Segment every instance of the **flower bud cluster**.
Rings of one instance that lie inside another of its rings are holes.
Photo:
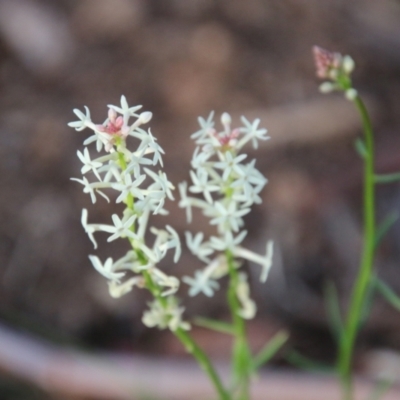
[[[174,199],[172,192],[174,187],[163,171],[153,171],[159,165],[163,166],[162,159],[163,150],[157,143],[150,130],[141,128],[152,119],[152,112],[137,113],[141,106],[129,107],[124,95],[119,106],[109,105],[108,117],[103,124],[94,124],[91,119],[89,109],[85,106],[85,114],[75,108],[74,112],[79,120],[68,124],[78,131],[88,128],[94,133],[84,141],[84,152],[76,152],[83,165],[81,169],[82,179],[71,178],[83,185],[83,191],[89,194],[94,204],[98,194],[110,201],[104,190],[114,193],[113,200],[126,205],[121,216],[116,213],[112,215],[110,224],[88,223],[88,210],[83,209],[81,223],[96,249],[97,245],[94,234],[98,232],[104,232],[108,234],[107,242],[122,238],[129,241],[132,249],[121,258],[115,261],[109,257],[104,263],[96,256],[90,254],[89,258],[95,269],[107,279],[110,295],[114,297],[120,297],[132,290],[134,286],[151,290],[156,299],[150,304],[150,310],[144,317],[144,322],[150,326],[187,328],[187,323],[181,321],[182,310],[175,300],[167,303],[164,297],[172,295],[179,289],[179,280],[175,277],[166,274],[155,266],[165,256],[168,250],[174,249],[174,262],[178,261],[181,251],[180,241],[177,232],[171,227],[167,225],[165,229],[149,228],[154,237],[152,245],[146,243],[145,238],[150,214],[167,214],[164,205],[166,198]],[[93,158],[87,146],[95,143],[96,151],[103,153]],[[136,142],[135,150],[128,149],[128,138],[131,149]],[[160,307],[164,310],[161,317]],[[88,173],[92,180],[87,179]]]
[[[195,272],[194,277],[184,277],[183,281],[190,286],[189,295],[194,296],[201,293],[211,297],[219,287],[218,279],[228,273],[227,253],[232,254],[234,258],[246,259],[259,264],[261,268],[261,281],[265,282],[272,262],[272,241],[267,242],[265,255],[261,256],[240,246],[247,233],[243,228],[243,217],[250,212],[250,208],[254,203],[258,204],[262,201],[259,194],[268,181],[255,167],[255,160],[247,161],[247,154],[239,154],[244,145],[251,141],[254,148],[258,148],[258,140],[269,140],[266,129],[259,128],[259,118],[252,123],[242,116],[242,127],[231,129],[231,116],[225,112],[221,117],[223,130],[219,132],[214,128],[213,113],[206,119],[198,118],[201,129],[191,135],[197,145],[191,163],[192,169],[190,173],[192,184],[184,182],[179,185],[181,199],[179,205],[186,210],[188,222],[192,220],[192,208],[196,207],[202,210],[203,214],[210,219],[210,224],[216,227],[217,234],[204,241],[204,234],[200,232],[194,235],[189,232],[185,232],[187,245],[191,252],[207,265],[204,269]],[[243,271],[240,275],[236,294],[242,305],[241,316],[245,318],[252,318],[255,313],[255,304],[249,297],[249,290],[246,275]],[[188,192],[201,196],[189,196]]]
[[[351,74],[355,66],[354,60],[349,55],[343,56],[339,53],[334,53],[317,46],[313,46],[313,51],[317,77],[324,79],[328,79],[328,81],[323,82],[320,86],[320,92],[327,93],[334,91],[343,91],[347,99],[354,100],[357,96],[357,91],[352,87]]]

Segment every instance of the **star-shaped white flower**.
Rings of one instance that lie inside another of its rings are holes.
[[[114,267],[113,261],[111,257],[107,258],[107,259],[103,265],[100,260],[97,256],[91,255],[89,255],[89,258],[93,265],[96,270],[107,279],[115,281],[119,281],[125,274],[126,273],[118,272],[114,272],[113,269],[113,265]]]
[[[193,184],[189,189],[193,193],[203,193],[204,197],[208,203],[214,203],[210,192],[214,192],[220,190],[220,187],[214,184],[208,180],[208,175],[206,170],[202,169],[196,173],[190,170],[190,174]]]
[[[83,154],[78,149],[77,154],[79,158],[84,165],[81,169],[81,174],[86,174],[87,172],[92,171],[98,179],[101,182],[101,178],[99,174],[98,170],[102,165],[102,163],[96,160],[91,160],[89,152],[87,146],[86,148],[85,146]]]
[[[135,276],[137,277],[133,277],[126,281],[121,284],[117,281],[113,280],[108,283],[110,296],[114,298],[119,298],[128,293],[132,290],[133,286],[137,286],[141,288],[143,288],[145,283],[144,282],[144,278],[141,276]]]
[[[99,183],[90,183],[85,176],[84,176],[82,180],[77,178],[70,178],[71,180],[76,181],[84,186],[83,192],[86,193],[90,194],[92,202],[92,203],[96,203],[96,193],[100,194],[103,197],[109,202],[109,198],[102,192],[97,188],[104,187],[106,187],[110,186],[106,184],[101,182]]]
[[[200,293],[202,293],[208,297],[212,297],[214,293],[219,287],[219,283],[215,280],[210,278],[210,277],[204,270],[199,270],[195,272],[194,278],[185,276],[181,280],[190,286],[189,292],[189,296],[193,297]]]
[[[166,195],[170,200],[174,200],[174,196],[173,196],[172,192],[175,188],[172,183],[168,180],[167,175],[163,172],[159,171],[158,174],[147,168],[144,168],[145,172],[153,179],[154,183],[154,184],[150,185],[148,189],[150,190],[154,189],[158,190],[161,189]]]
[[[239,175],[243,175],[243,171],[240,167],[240,162],[244,160],[248,156],[245,154],[243,154],[236,156],[230,151],[226,151],[225,153],[219,153],[221,161],[214,163],[214,168],[223,170],[222,180],[226,181],[229,178],[233,171]]]
[[[95,227],[88,224],[88,213],[87,209],[82,209],[81,219],[81,223],[90,240],[91,240],[93,244],[95,249],[98,247],[97,243],[93,235],[93,234],[96,230]]]
[[[179,203],[179,207],[184,208],[186,209],[186,213],[187,221],[189,224],[192,220],[192,204],[190,199],[187,195],[187,182],[183,182],[178,185],[181,199]]]
[[[126,200],[129,194],[130,194],[135,198],[143,199],[144,197],[143,191],[139,187],[146,177],[146,175],[142,175],[133,181],[130,174],[124,174],[124,183],[114,183],[111,187],[116,190],[121,192],[121,193],[116,200],[117,203],[119,203]]]
[[[210,130],[212,130],[214,126],[213,117],[214,119],[214,111],[212,111],[207,118],[207,119],[202,118],[204,117],[198,117],[198,122],[200,126],[200,130],[199,130],[191,135],[191,138],[197,140],[195,139],[200,139],[209,135]]]
[[[132,230],[132,227],[137,217],[135,214],[127,218],[120,219],[117,214],[112,214],[112,220],[115,226],[107,225],[102,225],[102,230],[113,234],[106,241],[110,242],[118,238],[128,237],[133,239],[137,238],[135,234]]]
[[[220,232],[224,232],[227,230],[232,230],[236,232],[238,231],[243,222],[241,217],[250,212],[250,208],[238,209],[236,203],[232,201],[226,206],[221,202],[214,202],[214,209],[212,210],[214,218],[210,220],[210,224],[214,225],[218,225],[218,229]]]
[[[232,232],[232,231],[227,230],[222,236],[218,237],[214,237],[214,236],[210,238],[210,245],[211,245],[213,249],[220,251],[224,251],[228,249],[232,250],[234,247],[239,245],[247,235],[247,231],[242,231],[235,237]]]
[[[121,106],[120,107],[113,105],[108,105],[109,108],[112,109],[123,116],[124,120],[124,125],[126,125],[130,117],[139,117],[139,115],[135,112],[138,110],[142,108],[142,106],[140,105],[132,107],[131,106],[130,108],[124,95],[122,95],[120,101]]]
[[[240,118],[244,125],[244,127],[240,128],[240,132],[245,134],[244,138],[237,144],[239,148],[243,146],[247,141],[251,140],[254,149],[258,149],[258,140],[266,140],[270,137],[266,136],[267,130],[265,129],[259,129],[258,127],[260,123],[260,119],[256,119],[251,123],[243,116]]]
[[[190,251],[201,260],[208,264],[210,261],[209,256],[214,253],[214,251],[209,242],[203,242],[204,235],[202,232],[198,232],[194,237],[192,233],[187,231],[185,233],[186,243]]]
[[[73,128],[78,131],[81,131],[88,127],[92,128],[94,125],[91,120],[90,111],[88,107],[84,106],[86,114],[82,113],[79,109],[75,109],[73,110],[74,114],[80,119],[78,121],[70,122],[69,121],[68,126]]]
[[[260,278],[260,282],[266,282],[270,269],[272,265],[273,251],[273,241],[269,240],[266,245],[266,253],[264,257],[240,246],[235,247],[233,252],[236,257],[240,257],[248,260],[255,263],[259,264],[262,268]]]
[[[152,278],[155,283],[163,287],[165,287],[168,289],[161,293],[161,296],[168,296],[177,292],[179,288],[179,281],[176,277],[167,275],[163,272],[157,268],[153,268],[148,270],[151,275]]]

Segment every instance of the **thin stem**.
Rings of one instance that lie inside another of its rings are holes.
[[[361,99],[358,95],[353,101],[358,109],[362,119],[367,153],[364,158],[364,184],[363,195],[364,227],[364,240],[362,256],[358,275],[352,291],[349,310],[346,323],[341,342],[340,341],[338,367],[344,389],[345,399],[352,400],[351,360],[353,356],[354,346],[357,334],[359,328],[360,320],[369,284],[371,280],[374,255],[375,233],[375,190],[374,167],[374,145],[372,125],[366,107]]]
[[[230,280],[227,294],[227,298],[232,318],[234,329],[233,365],[234,382],[237,386],[238,396],[239,400],[249,400],[250,379],[252,363],[251,355],[247,341],[245,321],[239,314],[240,307],[240,303],[237,297],[237,287],[239,283],[239,276],[234,263],[234,259],[233,255],[230,251],[226,251],[227,260]]]
[[[380,184],[390,183],[397,182],[400,180],[400,172],[396,172],[398,173],[382,174],[376,174],[375,177],[375,183]]]
[[[219,400],[230,400],[231,398],[222,383],[219,376],[210,361],[208,357],[204,352],[197,344],[194,340],[189,333],[181,328],[179,328],[173,332],[177,338],[181,341],[185,348],[197,361],[200,366],[206,373],[210,379],[214,386],[219,396]]]
[[[197,344],[187,331],[181,328],[179,328],[172,332],[181,342],[189,353],[193,355],[202,369],[206,372],[214,386],[219,396],[219,400],[230,400],[230,397],[228,393],[225,389],[216,371],[210,361],[208,357],[204,352]],[[162,296],[160,288],[153,280],[150,273],[145,270],[142,273],[145,280],[146,287],[165,309],[168,305],[167,298]],[[127,164],[123,153],[118,151],[118,159],[122,170],[126,170]],[[127,197],[126,204],[127,208],[133,211],[134,207],[134,197],[129,193]],[[134,248],[138,257],[141,261],[143,265],[146,265],[148,261],[145,255],[139,250]]]
[[[181,342],[189,353],[192,354],[202,369],[206,372],[219,396],[219,400],[231,400],[230,396],[224,387],[218,374],[207,356],[194,340],[188,332],[181,328],[179,328],[172,332]],[[147,271],[143,271],[143,275],[145,278],[146,286],[155,298],[165,307],[167,306],[167,299],[160,294],[161,291],[151,277],[150,273]]]

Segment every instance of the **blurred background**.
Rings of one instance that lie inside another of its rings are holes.
[[[104,201],[92,205],[79,184],[70,181],[71,176],[80,177],[80,163],[76,154],[88,132],[74,132],[66,123],[75,119],[71,109],[89,107],[94,121],[100,123],[106,118],[107,104],[118,104],[122,93],[131,105],[141,104],[154,113],[151,128],[166,153],[164,161],[170,180],[176,184],[189,178],[188,168],[193,149],[190,134],[197,130],[197,117],[228,111],[236,123],[243,114],[249,119],[259,118],[271,137],[257,152],[247,151],[270,181],[263,192],[263,202],[245,220],[249,233],[245,246],[262,253],[267,239],[275,240],[274,265],[267,283],[260,285],[256,266],[251,289],[258,305],[257,318],[249,324],[249,334],[255,350],[282,328],[290,331],[290,341],[271,365],[279,369],[295,368],[306,357],[327,364],[334,363],[335,345],[326,316],[324,294],[327,283],[334,284],[344,305],[357,270],[361,240],[361,214],[362,164],[354,149],[354,139],[361,133],[359,117],[351,104],[338,95],[323,96],[319,92],[310,49],[314,44],[352,56],[356,60],[355,85],[366,99],[376,129],[377,169],[382,173],[400,171],[400,2],[396,0],[307,0],[56,0],[0,0],[0,372],[0,399],[82,399],[64,394],[61,384],[38,372],[48,362],[51,352],[60,350],[57,367],[62,369],[71,350],[166,359],[187,357],[170,333],[146,329],[140,321],[148,296],[137,290],[117,301],[109,297],[105,280],[94,271],[87,256],[94,251],[80,224],[81,208],[88,208],[92,221],[104,220],[114,209]],[[376,295],[370,319],[359,339],[355,369],[373,374],[378,363],[399,369],[400,323],[399,314]],[[384,241],[375,261],[379,274],[400,294],[400,223],[396,223]],[[223,319],[228,317],[224,297],[188,299],[185,286],[179,294],[185,298],[188,316],[202,315]],[[226,337],[195,328],[194,336],[214,358],[224,361],[229,357],[230,343]],[[394,184],[378,187],[378,217],[380,221],[393,212],[400,212],[400,185]],[[154,224],[171,223],[182,234],[187,228],[184,214],[176,203],[169,203],[170,216]],[[200,264],[186,251],[178,265],[164,264],[175,275],[191,274]],[[100,246],[99,257],[122,255],[123,246]],[[189,230],[212,233],[206,221],[198,215]]]

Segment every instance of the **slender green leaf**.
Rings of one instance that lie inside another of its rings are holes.
[[[376,292],[376,277],[372,274],[370,281],[366,290],[365,296],[362,309],[361,310],[359,320],[359,328],[357,329],[361,330],[363,325],[365,324],[370,314],[374,301],[374,296]]]
[[[354,143],[355,148],[357,152],[362,158],[366,158],[368,154],[368,151],[364,141],[361,138],[357,138]]]
[[[341,315],[338,294],[335,286],[332,281],[328,281],[325,286],[324,294],[325,300],[325,305],[331,328],[334,335],[338,342],[340,342],[344,329]]]
[[[398,220],[399,216],[398,212],[393,212],[387,216],[386,217],[380,225],[377,230],[375,240],[375,248],[377,248],[381,242],[384,237],[397,220]]]
[[[373,389],[369,397],[368,396],[368,400],[377,400],[381,399],[384,394],[388,391],[393,384],[393,381],[389,379],[380,379],[376,384]]]
[[[303,370],[312,371],[312,372],[331,373],[335,371],[334,367],[326,364],[321,363],[314,361],[294,350],[292,350],[285,357],[288,362],[293,365]]]
[[[389,183],[393,183],[399,181],[400,181],[400,172],[396,172],[398,173],[384,174],[375,174],[374,177],[375,183],[382,184]]]
[[[193,323],[196,325],[213,330],[219,332],[227,334],[234,335],[235,333],[233,325],[223,322],[211,319],[200,317],[198,317],[194,319]]]
[[[376,288],[380,294],[384,297],[389,304],[393,306],[396,310],[400,311],[400,297],[385,283],[380,279],[376,277],[375,280],[375,284]]]
[[[289,333],[285,331],[280,331],[268,342],[254,358],[253,363],[253,369],[256,370],[269,361],[287,341],[289,337]]]

